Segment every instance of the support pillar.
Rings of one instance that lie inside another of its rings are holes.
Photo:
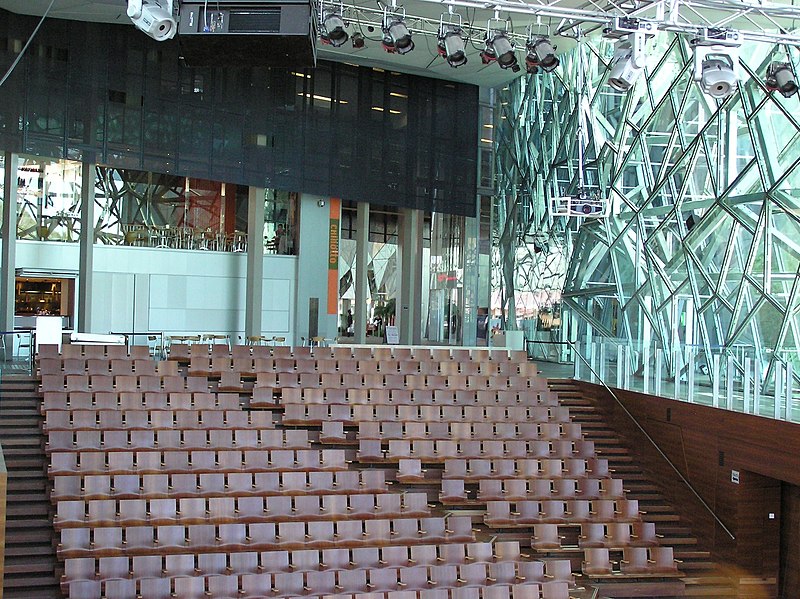
[[[93,332],[92,313],[93,270],[94,228],[94,211],[95,207],[94,194],[94,179],[95,165],[91,163],[83,163],[81,174],[81,221],[77,319],[77,331],[85,333]]]
[[[422,276],[423,214],[421,210],[411,209],[403,209],[401,213],[402,217],[399,244],[401,269],[400,274],[401,278],[399,296],[397,304],[396,320],[399,331],[400,344],[417,345],[421,343],[421,313],[422,297],[421,292]]]
[[[2,236],[2,254],[0,262],[0,330],[5,331],[11,331],[14,327],[15,295],[15,266],[17,231],[17,183],[18,155],[6,151],[4,155],[4,196],[2,226],[0,232]]]
[[[265,188],[250,187],[248,193],[247,266],[246,283],[245,318],[245,337],[260,336],[262,332],[263,277],[264,231],[265,199]]]
[[[369,252],[369,204],[365,202],[358,202],[357,207],[356,256],[355,296],[354,319],[354,343],[366,343],[366,327],[369,316],[367,312],[368,279],[367,275]]]

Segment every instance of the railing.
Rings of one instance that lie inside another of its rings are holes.
[[[17,373],[34,375],[35,337],[35,332],[28,330],[18,330],[14,331],[0,331],[0,374]]]
[[[572,342],[567,342],[573,347],[574,353],[577,357],[575,361],[577,372],[579,363],[583,363],[590,373],[593,379],[592,382],[599,382],[611,396],[617,404],[638,429],[652,445],[660,455],[669,465],[680,479],[733,541],[735,537],[728,527],[722,522],[713,510],[665,453],[651,436],[641,425],[638,421],[595,369],[585,356],[581,354]],[[576,374],[575,378],[579,378]]]
[[[798,355],[792,351],[779,355],[748,345],[714,347],[680,344],[667,351],[654,345],[632,345],[617,339],[595,339],[590,342],[582,342],[576,345],[576,354],[587,359],[574,361],[574,378],[594,382],[600,378],[616,387],[728,410],[793,422],[800,422],[800,407],[794,399],[794,389],[798,382]]]
[[[5,554],[6,522],[7,511],[6,507],[7,503],[7,471],[2,446],[0,446],[0,599],[3,597],[3,588],[5,568],[4,558]]]
[[[162,359],[166,356],[165,335],[163,331],[138,331],[116,332],[112,331],[110,334],[121,335],[125,337],[125,343],[128,347],[139,344],[148,345],[151,356]]]

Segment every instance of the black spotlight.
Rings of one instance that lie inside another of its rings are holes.
[[[365,47],[365,39],[363,35],[359,32],[355,32],[351,37],[353,48],[360,49]]]
[[[396,18],[386,21],[383,29],[384,37],[383,44],[385,49],[389,52],[400,54],[402,55],[412,51],[414,48],[414,44],[411,34],[403,20],[399,18]]]
[[[350,36],[345,29],[345,24],[340,14],[334,11],[326,13],[323,22],[324,29],[326,34],[324,38],[334,47],[340,47],[346,43]]]
[[[510,69],[514,72],[518,72],[520,69],[517,59],[514,46],[508,37],[506,32],[500,31],[492,33],[487,33],[486,46],[481,53],[482,63],[487,64],[493,61],[497,61],[498,65],[504,69]]]
[[[767,67],[766,85],[770,91],[777,91],[786,98],[790,97],[798,92],[798,85],[789,63],[777,62],[773,62]]]
[[[556,47],[551,44],[549,37],[540,37],[527,43],[528,57],[535,57],[537,66],[541,67],[546,72],[552,72],[558,66],[560,62],[558,58],[555,54]]]
[[[438,47],[440,55],[444,57],[447,62],[451,67],[456,68],[467,63],[467,57],[465,51],[465,45],[462,28],[454,25],[443,25],[440,29],[438,37]]]

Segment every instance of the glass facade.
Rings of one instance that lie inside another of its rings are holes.
[[[797,378],[800,334],[800,247],[794,242],[800,226],[800,124],[796,116],[797,98],[769,92],[763,78],[771,61],[798,61],[798,49],[748,41],[741,50],[740,91],[722,101],[705,95],[692,79],[692,51],[686,38],[662,33],[652,42],[644,75],[627,94],[606,86],[612,47],[607,40],[591,39],[565,57],[557,74],[521,78],[498,94],[498,194],[495,205],[495,292],[506,317],[527,315],[521,295],[554,293],[564,310],[561,338],[579,341],[586,356],[593,356],[592,341],[613,342],[631,352],[630,358],[616,360],[616,350],[604,349],[621,371],[621,381],[658,368],[676,385],[704,385],[710,391],[716,385],[749,388],[749,396],[783,387]],[[577,193],[582,188],[606,197],[612,206],[608,218],[559,217],[552,214],[551,198]]]

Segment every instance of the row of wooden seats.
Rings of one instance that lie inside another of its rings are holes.
[[[144,474],[61,475],[54,478],[52,501],[68,500],[203,497],[210,497],[231,494],[238,496],[262,495],[266,496],[288,494],[292,495],[305,494],[315,495],[328,494],[384,493],[388,489],[384,471],[375,469],[362,471],[348,470],[331,471],[269,472],[229,472],[169,474],[170,473]]]
[[[428,389],[364,389],[354,388],[350,389],[340,388],[291,388],[273,389],[266,387],[256,387],[251,390],[255,400],[269,403],[275,401],[276,392],[280,391],[280,403],[375,404],[415,405],[436,404],[458,404],[467,405],[471,404],[490,405],[496,404],[513,406],[519,404],[533,406],[558,406],[557,396],[549,391],[538,391],[534,390],[516,391],[489,389],[472,390]]]
[[[41,375],[147,375],[180,375],[180,370],[178,362],[164,361],[157,361],[147,357],[138,359],[128,358],[119,359],[99,358],[39,358],[39,371]]]
[[[326,495],[236,496],[183,498],[125,499],[109,499],[82,501],[61,501],[57,503],[56,529],[89,526],[124,526],[245,522],[270,522],[323,520],[425,517],[430,516],[426,493],[382,493],[384,494]]]
[[[266,411],[220,410],[144,410],[99,409],[66,411],[60,410],[50,410],[46,412],[43,427],[44,432],[56,430],[91,430],[95,429],[110,430],[137,429],[223,429],[272,428],[274,424],[272,414]]]
[[[579,548],[604,548],[621,549],[628,546],[649,547],[659,545],[660,541],[655,531],[654,523],[641,521],[633,522],[581,523],[578,544]],[[564,537],[559,532],[559,527],[566,526],[552,523],[532,524],[533,536],[530,546],[538,551],[547,551],[574,550],[575,546],[562,544]]]
[[[205,357],[191,357],[188,363],[188,374],[193,375],[218,377],[230,372],[238,373],[251,378],[258,373],[310,373],[327,374],[334,373],[345,374],[460,375],[477,375],[494,376],[498,375],[535,377],[538,373],[538,367],[534,362],[494,361],[454,361],[400,360],[392,359],[380,360],[372,358],[359,360],[352,358],[343,359],[306,357],[290,358],[253,358]],[[69,368],[80,369],[79,361],[69,363]],[[103,365],[95,362],[91,366],[103,372]],[[109,364],[104,373],[108,373],[111,364]],[[63,370],[67,370],[68,365],[64,363]],[[90,369],[87,361],[86,370]],[[84,374],[80,370],[76,374]]]
[[[346,345],[327,347],[256,346],[236,345],[230,348],[223,344],[172,344],[169,348],[169,359],[187,361],[193,357],[272,358],[300,358],[304,357],[367,360],[390,360],[405,361],[409,360],[442,362],[447,361],[464,362],[468,361],[527,362],[527,355],[526,351],[499,349],[485,349],[401,347],[380,346],[372,347],[362,347]],[[75,354],[67,357],[81,357]]]
[[[412,544],[475,542],[470,516],[442,517],[375,519],[359,519],[298,522],[269,522],[148,526],[62,528],[57,551],[59,558],[122,555],[144,555],[176,553],[198,553],[240,550],[302,549]]]
[[[578,479],[564,478],[547,479],[543,478],[535,479],[509,478],[505,479],[479,479],[476,500],[479,504],[491,501],[517,501],[559,499],[569,500],[574,499],[590,500],[599,499],[624,499],[624,491],[621,479],[607,478],[582,478]],[[458,504],[471,502],[467,493],[464,479],[441,479],[440,501],[445,504]],[[415,478],[411,476],[407,483],[426,482],[423,472]],[[404,462],[415,460],[404,460],[400,462],[402,469]],[[397,480],[405,480],[400,473]],[[413,473],[413,465],[407,468]]]
[[[407,458],[418,458],[424,463],[449,462],[453,460],[504,459],[538,459],[545,462],[549,460],[579,458],[583,460],[585,469],[581,473],[581,464],[562,464],[560,470],[557,464],[540,464],[540,473],[552,470],[572,473],[573,476],[582,476],[586,470],[599,474],[608,474],[608,461],[595,458],[594,443],[589,441],[556,440],[552,441],[542,440],[525,441],[521,440],[468,440],[464,441],[442,440],[406,440],[394,439],[388,441],[388,450],[384,450],[382,440],[361,439],[356,459],[361,462],[392,462]],[[459,468],[461,464],[454,461],[450,468]],[[472,469],[471,464],[465,464],[468,469]],[[522,475],[529,476],[526,472],[520,471]],[[587,460],[591,461],[590,465],[585,464]]]
[[[673,548],[668,546],[642,547],[627,546],[622,548],[622,558],[618,563],[611,560],[608,548],[585,548],[585,560],[582,563],[582,572],[589,577],[595,578],[618,577],[624,575],[631,577],[660,577],[681,576],[678,567],[678,563],[674,558]]]
[[[560,440],[583,441],[583,435],[580,423],[568,422],[511,422],[507,421],[495,422],[402,422],[394,421],[367,421],[358,423],[358,440],[380,440],[385,441],[426,439],[430,440],[477,441],[485,440],[508,441],[555,441]],[[322,431],[330,437],[335,435],[333,428],[334,422],[322,422]]]
[[[61,359],[73,358],[98,359],[146,359],[150,358],[150,351],[148,345],[133,345],[129,346],[119,345],[63,344],[59,352],[59,346],[54,344],[42,344],[38,346],[37,355],[38,359],[54,358]]]
[[[484,520],[488,527],[495,528],[521,526],[526,527],[539,523],[574,524],[593,522],[634,522],[642,519],[637,500],[618,499],[571,500],[555,499],[512,501],[488,501]]]
[[[569,478],[574,479],[597,478],[609,475],[607,460],[594,458],[590,462],[585,458],[456,458],[444,460],[443,479],[459,479],[471,482],[490,479],[546,479]],[[596,471],[591,471],[589,467],[594,467]]]
[[[356,424],[369,421],[432,422],[479,422],[484,421],[505,422],[570,422],[568,407],[518,406],[500,406],[494,405],[480,406],[428,405],[368,405],[286,404],[284,408],[283,423],[293,425],[319,425],[326,420],[343,422],[347,424]]]
[[[166,450],[156,449],[137,451],[89,451],[51,452],[50,476],[81,474],[122,474],[131,472],[146,473],[188,473],[290,471],[348,470],[343,449],[307,449],[237,450],[233,449],[187,450]]]
[[[180,410],[207,410],[211,409],[234,410],[240,407],[239,395],[234,393],[184,392],[144,392],[140,391],[130,392],[64,392],[56,392],[50,391],[43,394],[42,413],[51,410],[108,409],[135,410],[163,409]]]
[[[310,447],[309,432],[303,428],[298,430],[267,428],[261,429],[248,428],[244,429],[184,429],[132,430],[64,430],[48,431],[46,452],[85,451],[102,451],[167,450],[178,449],[191,450],[214,449],[305,449]]]
[[[232,574],[325,571],[323,570],[363,569],[383,567],[404,567],[418,565],[457,565],[479,563],[487,564],[503,562],[521,563],[526,575],[532,579],[557,579],[572,583],[571,568],[558,560],[524,562],[518,540],[489,542],[451,543],[439,545],[389,545],[378,547],[284,550],[255,552],[247,551],[227,553],[201,553],[194,556],[194,569],[197,574]],[[65,560],[64,581],[93,580],[97,578],[142,578],[161,577],[168,569],[166,559],[177,560],[166,555],[131,556],[69,558]],[[565,571],[570,577],[563,578]]]
[[[139,391],[190,392],[201,392],[208,393],[210,388],[208,378],[203,376],[159,375],[96,375],[51,374],[42,376],[41,392],[56,391],[73,392],[77,391],[94,392],[102,391],[122,393]]]
[[[480,390],[547,391],[546,384],[539,379],[523,375],[500,376],[475,375],[368,374],[259,372],[256,376],[254,387],[275,389],[294,388],[339,388],[352,389],[459,390],[476,391]],[[237,377],[241,375],[220,379],[220,390],[226,390],[237,385]],[[80,375],[67,375],[67,383],[72,379]],[[207,377],[188,377],[206,381]],[[77,381],[72,385],[84,384]],[[48,375],[56,378],[61,375]],[[60,387],[52,390],[64,389]]]
[[[293,574],[279,575],[261,574],[223,575],[165,578],[146,578],[137,580],[115,579],[100,581],[79,580],[69,583],[66,588],[70,596],[82,599],[136,599],[141,596],[150,599],[170,599],[177,597],[184,599],[256,599],[293,597],[351,599],[570,599],[568,584],[557,580],[540,583],[521,583],[510,585],[494,584],[487,586],[446,587],[433,589],[430,585],[424,590],[414,590],[376,591],[359,572],[344,570],[342,576],[348,585],[365,590],[360,593],[339,592],[343,587],[333,583],[333,592],[327,592],[332,583],[330,577],[321,575],[301,584],[303,576]],[[394,588],[405,588],[396,584]]]

